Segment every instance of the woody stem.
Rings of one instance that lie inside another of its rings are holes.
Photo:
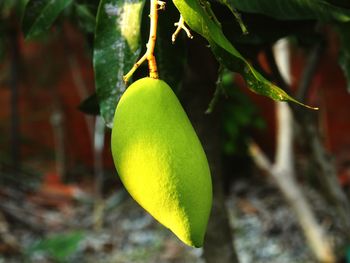
[[[147,46],[147,53],[146,51],[149,68],[149,73],[151,78],[155,78],[156,79],[158,78],[158,74],[156,60],[154,55],[154,51],[156,42],[157,29],[158,19],[158,1],[156,0],[151,0],[150,7],[150,31],[149,38]]]
[[[149,0],[151,1],[150,6],[150,32],[148,41],[147,46],[147,50],[145,54],[136,62],[128,73],[123,77],[124,81],[125,82],[129,81],[128,80],[142,63],[147,59],[148,60],[149,70],[149,76],[152,78],[157,79],[159,78],[157,68],[156,60],[154,55],[154,51],[156,42],[157,29],[158,19],[158,7],[159,1],[157,0]]]

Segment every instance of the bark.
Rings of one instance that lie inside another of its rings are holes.
[[[213,186],[213,202],[212,211],[207,230],[204,246],[204,257],[207,263],[234,263],[238,262],[237,256],[233,246],[233,238],[224,201],[222,182],[221,175],[222,177],[221,158],[220,123],[220,111],[219,107],[215,108],[211,114],[204,114],[209,104],[215,91],[217,78],[218,66],[209,49],[204,42],[199,39],[197,35],[194,40],[189,41],[189,52],[187,69],[184,80],[182,92],[186,110],[193,125],[201,141],[208,158],[212,176]]]
[[[11,70],[10,77],[11,99],[11,123],[10,127],[11,133],[10,131],[11,137],[10,139],[11,143],[11,158],[14,176],[20,171],[21,162],[20,164],[20,121],[18,105],[19,93],[19,85],[18,81],[20,77],[19,74],[20,56],[18,42],[18,34],[17,29],[10,30],[10,36],[11,52],[10,50],[11,58]]]
[[[310,162],[318,168],[320,172],[314,176],[320,183],[321,187],[328,202],[336,208],[337,215],[341,221],[344,231],[344,235],[347,240],[350,240],[350,203],[345,193],[339,184],[335,167],[331,157],[327,152],[323,143],[318,127],[317,112],[310,111],[292,103],[290,104],[295,120],[295,122],[299,129],[298,139],[304,146],[310,150]],[[308,57],[298,87],[296,95],[297,100],[305,103],[312,80],[319,64],[324,47],[323,41],[315,44]],[[284,81],[278,68],[272,52],[268,52],[268,60],[277,82],[284,90],[291,94],[291,91],[288,84]]]
[[[318,131],[319,124],[314,112],[305,111],[299,107],[293,107],[293,112],[301,131],[300,138],[311,151],[311,156],[310,158],[314,165],[319,168],[320,173],[315,176],[319,181],[326,198],[329,203],[334,206],[338,216],[341,220],[345,236],[348,241],[350,240],[350,204],[346,195],[338,181],[336,169],[331,157],[327,152],[323,143],[319,130]],[[305,103],[310,85],[320,61],[324,46],[322,42],[315,45],[308,58],[296,95],[297,99]]]
[[[305,196],[297,182],[294,167],[293,140],[293,122],[292,113],[287,103],[276,102],[276,111],[277,117],[276,119],[278,132],[277,137],[276,162],[273,164],[266,158],[256,145],[252,144],[250,150],[253,158],[259,166],[271,175],[284,196],[296,215],[299,223],[305,235],[307,241],[316,259],[320,262],[334,263],[335,259],[333,249],[322,227],[318,222],[309,202]],[[291,81],[290,68],[290,63],[287,40],[276,43],[275,51],[278,67],[282,76],[286,81],[289,85]]]
[[[321,187],[328,202],[334,207],[338,217],[341,222],[346,240],[350,240],[350,203],[337,178],[337,172],[331,157],[327,152],[322,141],[321,136],[317,128],[317,122],[311,118],[310,114],[299,114],[298,123],[302,132],[303,139],[308,148],[311,150],[311,156],[310,158],[313,163],[321,172],[314,176],[319,180]]]

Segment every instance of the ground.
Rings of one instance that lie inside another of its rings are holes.
[[[0,192],[0,211],[3,215],[0,226],[0,236],[3,242],[0,248],[0,262],[34,262],[38,263],[57,262],[145,263],[204,263],[202,256],[203,250],[189,247],[183,244],[169,231],[158,223],[132,200],[128,194],[122,189],[116,191],[105,199],[104,205],[98,204],[89,194],[78,191],[74,201],[66,197],[51,196],[41,192],[28,194],[9,188],[3,188]],[[264,178],[258,183],[243,179],[235,182],[227,198],[227,206],[231,223],[235,237],[235,245],[241,263],[310,263],[315,262],[295,219],[293,213],[284,201],[279,191],[269,179]],[[337,224],[324,203],[314,191],[307,189],[307,194],[322,224],[330,229],[336,245],[341,238],[341,233],[337,232]]]

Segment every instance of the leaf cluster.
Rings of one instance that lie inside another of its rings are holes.
[[[341,49],[339,61],[350,84],[350,3],[346,0],[215,0],[175,0],[167,2],[167,9],[160,16],[156,55],[159,65],[160,77],[166,81],[175,89],[180,88],[182,74],[186,64],[186,48],[184,34],[179,37],[175,45],[171,45],[171,35],[174,30],[173,24],[181,14],[189,28],[207,41],[210,48],[219,63],[234,72],[241,74],[246,81],[250,89],[257,93],[278,101],[291,101],[301,104],[274,83],[259,70],[254,63],[254,57],[260,50],[269,47],[281,37],[292,37],[305,46],[322,40],[322,34],[319,29],[324,25],[329,25],[338,31],[341,42]],[[93,35],[93,61],[95,73],[96,94],[88,100],[90,106],[92,99],[97,98],[99,106],[98,110],[105,120],[106,124],[111,127],[115,107],[126,87],[122,77],[132,66],[145,48],[149,23],[149,1],[141,0],[87,0],[83,1],[61,0],[28,0],[23,18],[23,31],[27,39],[35,38],[48,31],[60,15],[75,19],[87,34]],[[86,108],[86,102],[81,108]],[[142,74],[142,67],[138,74]],[[96,113],[96,102],[94,105]]]

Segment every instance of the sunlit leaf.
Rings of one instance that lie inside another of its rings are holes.
[[[250,89],[259,94],[267,96],[274,100],[283,101],[292,101],[301,104],[291,97],[284,91],[266,79],[253,68],[224,35],[219,24],[218,23],[209,6],[205,0],[173,0],[173,1],[180,12],[191,29],[195,31],[207,39],[213,52],[216,56],[220,63],[232,70],[238,72],[244,76]],[[309,107],[307,106],[302,104],[304,106]]]
[[[117,104],[126,87],[123,81],[123,77],[131,68],[138,58],[140,51],[140,31],[142,12],[145,0],[101,0],[99,6],[96,21],[94,48],[94,65],[96,89],[100,107],[100,112],[108,127],[112,127],[114,112]]]
[[[71,4],[72,0],[30,0],[26,6],[24,15],[22,23],[23,31],[26,39],[30,39],[40,35],[41,34],[46,31],[50,28],[52,24],[63,10],[70,4]]]

